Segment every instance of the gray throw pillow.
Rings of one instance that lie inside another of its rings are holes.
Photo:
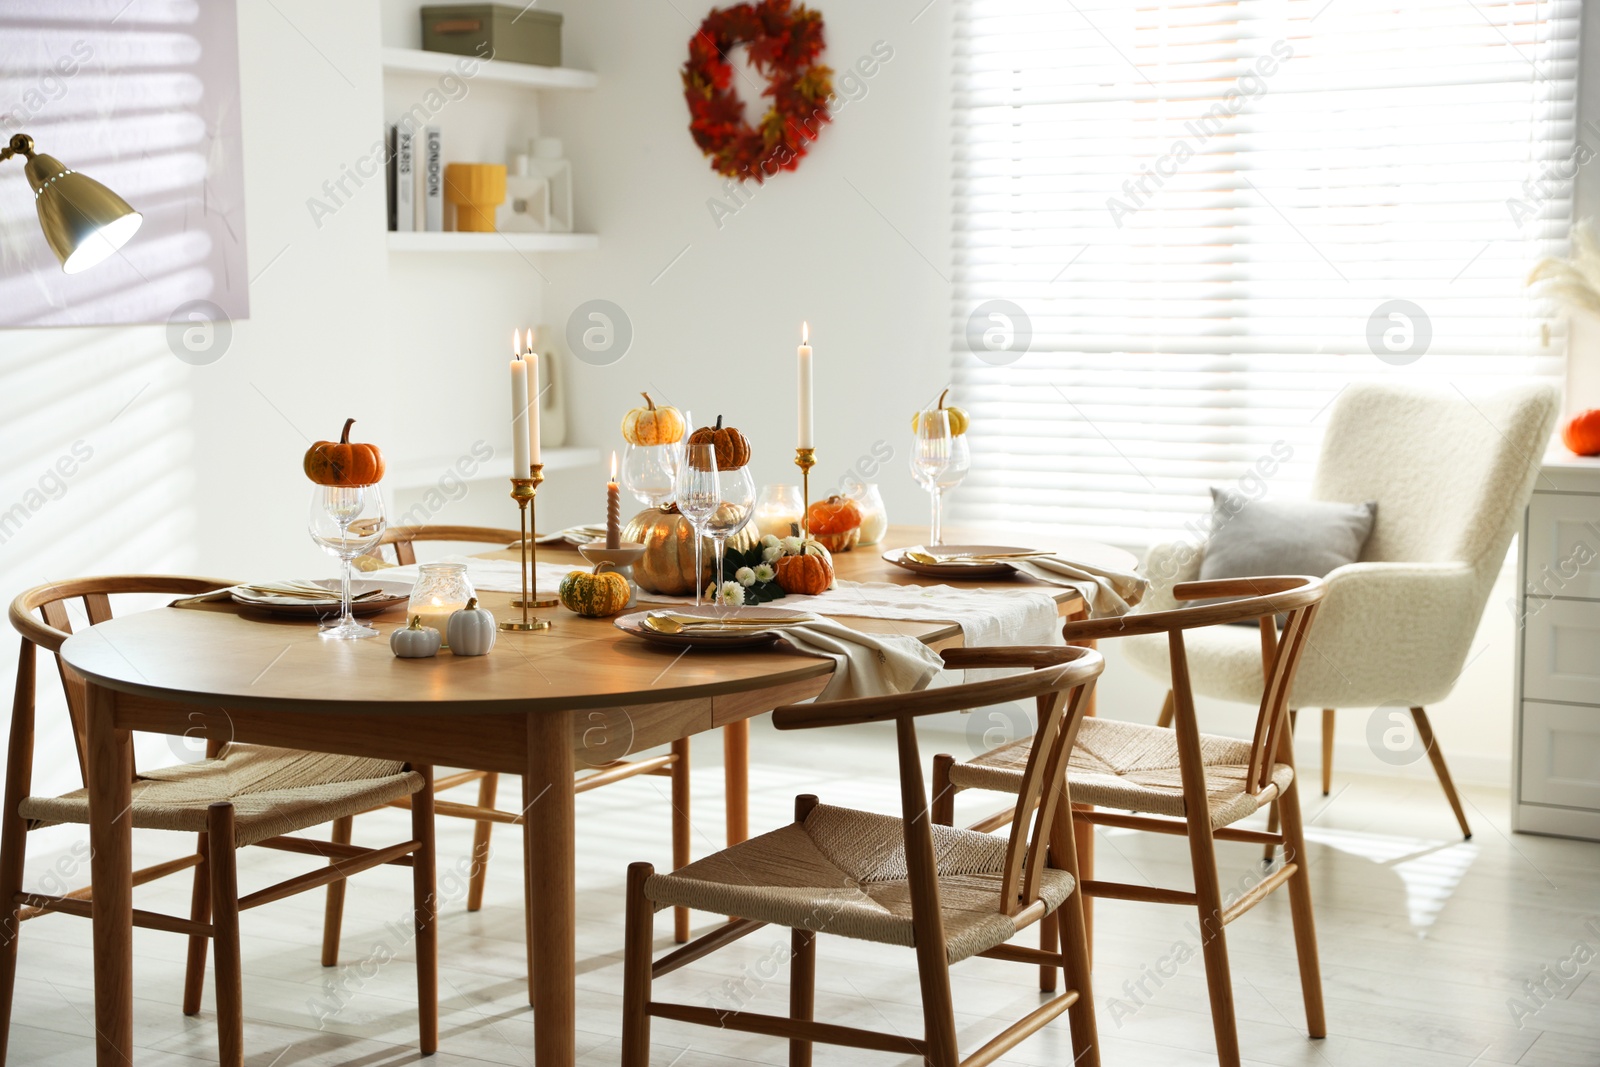
[[[1377,501],[1355,504],[1308,500],[1277,501],[1251,498],[1236,489],[1213,487],[1212,525],[1198,580],[1279,575],[1305,575],[1320,577],[1341,566],[1357,561],[1375,523]]]

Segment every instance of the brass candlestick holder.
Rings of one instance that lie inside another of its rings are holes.
[[[795,464],[800,468],[802,475],[802,488],[803,508],[801,518],[801,531],[803,536],[809,536],[809,472],[816,462],[814,448],[796,448]]]
[[[522,597],[512,601],[512,606],[523,608],[521,621],[506,621],[499,623],[499,629],[514,632],[538,632],[550,630],[552,624],[549,620],[530,617],[530,609],[554,606],[557,600],[542,600],[537,599],[536,545],[534,540],[536,527],[536,497],[538,485],[543,481],[542,464],[532,464],[529,478],[512,478],[511,498],[518,504],[521,536]]]

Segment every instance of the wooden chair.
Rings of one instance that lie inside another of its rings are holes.
[[[239,914],[251,908],[327,885],[382,863],[412,867],[421,1050],[428,1055],[437,1049],[437,934],[434,917],[435,862],[430,769],[380,760],[235,744],[227,739],[208,739],[206,760],[135,774],[131,818],[133,827],[197,833],[196,853],[131,872],[133,886],[194,868],[190,915],[186,918],[134,909],[133,925],[189,935],[183,1010],[189,1016],[199,1013],[208,941],[215,941],[219,1061],[225,1067],[240,1067],[244,1058]],[[31,588],[10,604],[10,620],[22,636],[10,737],[4,807],[0,815],[0,890],[5,926],[0,944],[0,1065],[4,1062],[16,976],[20,923],[51,911],[91,918],[92,885],[59,895],[24,892],[23,883],[27,833],[44,825],[89,823],[86,789],[55,797],[31,796],[38,647],[56,654],[82,774],[87,782],[87,685],[57,655],[72,631],[66,601],[80,597],[91,625],[111,618],[110,593],[200,594],[233,584],[212,579],[172,576],[115,576],[83,579]],[[378,849],[287,835],[413,794],[412,839]],[[242,896],[236,883],[236,851],[248,845],[326,858],[329,865]]]
[[[1226,1067],[1237,1067],[1240,1061],[1224,928],[1287,883],[1308,1029],[1312,1038],[1326,1035],[1302,822],[1293,763],[1288,696],[1324,586],[1318,578],[1270,577],[1184,583],[1172,590],[1178,601],[1243,596],[1230,602],[1065,624],[1067,641],[1165,633],[1171,658],[1174,728],[1095,718],[1085,719],[1065,769],[1073,800],[1081,806],[1072,817],[1096,824],[1187,836],[1194,879],[1193,891],[1094,880],[1090,871],[1081,886],[1089,904],[1097,897],[1182,905],[1197,908],[1219,1061]],[[1199,734],[1185,656],[1185,630],[1257,619],[1266,684],[1252,740]],[[967,788],[1021,793],[1034,758],[1035,739],[1024,737],[962,764],[943,753],[934,759],[935,821],[950,825],[956,792]],[[1216,840],[1284,846],[1284,863],[1236,901],[1223,901],[1214,847]],[[1282,819],[1282,833],[1231,827],[1275,800]],[[947,653],[954,666],[978,650]],[[1280,637],[1274,618],[1284,611],[1289,617]]]
[[[640,775],[664,776],[671,778],[671,830],[674,867],[681,867],[690,861],[690,778],[689,741],[685,739],[673,742],[667,753],[634,761],[611,760],[575,781],[575,792],[581,793]],[[435,794],[477,781],[480,785],[476,805],[436,799],[436,815],[475,821],[473,861],[469,878],[467,911],[481,909],[490,851],[492,827],[497,823],[521,825],[520,813],[497,809],[498,773],[467,769],[438,778],[435,784]],[[416,564],[415,541],[464,542],[504,545],[520,542],[520,532],[479,526],[395,526],[385,531],[373,552],[379,555],[385,546],[391,547],[400,566]],[[328,966],[336,965],[342,912],[343,886],[329,885],[325,927],[323,963]],[[675,920],[675,939],[681,943],[689,939],[689,911],[679,908]],[[349,842],[353,820],[344,819],[334,825],[335,840]],[[533,947],[529,937],[527,947],[529,974],[531,982]],[[397,806],[409,806],[412,798],[405,797],[392,802]],[[525,913],[531,907],[524,878]]]
[[[901,818],[821,805],[814,795],[796,798],[796,822],[661,876],[647,862],[630,865],[627,891],[622,1064],[626,1067],[648,1067],[651,1017],[788,1038],[791,1065],[809,1066],[814,1042],[914,1055],[935,1067],[988,1064],[1064,1012],[1069,1012],[1075,1067],[1097,1067],[1099,1057],[1064,764],[1081,723],[1087,695],[1104,666],[1100,654],[1085,648],[974,649],[960,658],[963,667],[1035,667],[1023,675],[903,695],[788,706],[774,711],[774,724],[783,730],[885,721],[896,725],[902,813]],[[1006,837],[931,825],[913,719],[919,716],[1032,698],[1036,703],[1038,748],[1028,760]],[[924,1011],[924,1037],[916,1038],[814,1021],[815,939],[821,932],[915,949]],[[791,928],[790,1014],[785,1017],[651,1000],[652,981],[769,924]],[[1035,1009],[963,1060],[958,1052],[949,967],[973,955],[1064,969],[1068,991]],[[653,912],[669,906],[691,907],[735,916],[732,921],[652,964]],[[1060,943],[1053,952],[1009,945],[1015,934],[1046,916],[1060,914]]]

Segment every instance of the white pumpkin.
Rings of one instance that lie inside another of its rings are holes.
[[[446,641],[452,653],[457,656],[478,656],[488,654],[496,641],[497,627],[493,614],[485,609],[479,608],[477,598],[469,598],[465,607],[451,614],[447,624]]]
[[[390,641],[392,653],[399,658],[426,658],[435,656],[441,648],[442,636],[437,629],[422,626],[421,615],[412,617],[408,627],[393,631]]]

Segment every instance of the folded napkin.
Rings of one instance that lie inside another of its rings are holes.
[[[535,536],[535,543],[541,544],[567,543],[577,545],[606,537],[606,526],[590,524],[570,527],[554,533]]]
[[[1148,581],[1139,575],[1066,560],[1056,557],[1039,557],[1030,559],[1008,560],[1007,564],[1019,572],[1042,582],[1074,588],[1088,605],[1090,617],[1119,616],[1125,614],[1141,601],[1148,588]]]
[[[828,618],[781,630],[781,639],[800,651],[830,658],[835,662],[834,672],[825,690],[817,699],[823,701],[906,693],[922,689],[943,666],[940,656],[919,640],[910,636],[865,634]]]

